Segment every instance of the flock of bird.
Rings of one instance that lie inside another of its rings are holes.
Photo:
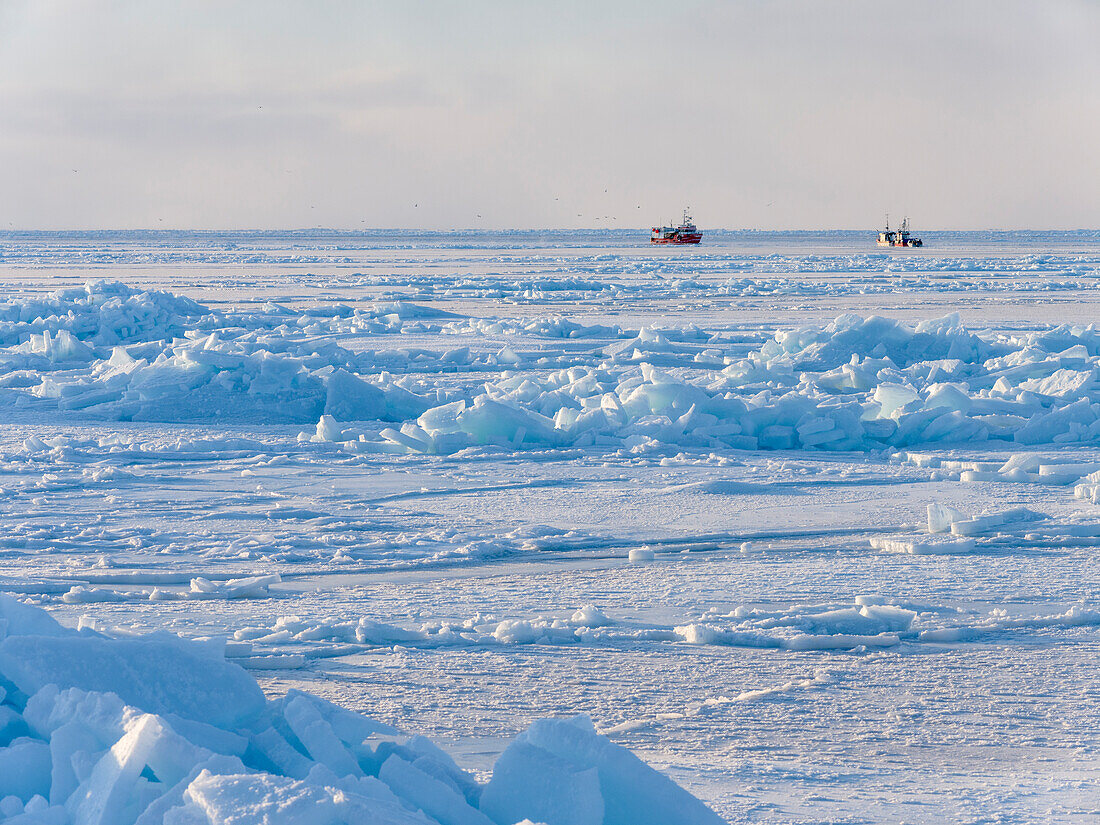
[[[618,216],[612,215],[605,215],[601,216],[591,216],[594,221],[612,221],[616,222],[619,220]],[[478,220],[484,220],[482,213],[475,213]],[[414,201],[413,208],[419,209],[419,203]],[[584,213],[576,213],[576,217],[580,218],[584,217]],[[367,219],[361,219],[359,223],[365,224]],[[316,209],[316,205],[310,205],[311,210]],[[164,223],[164,218],[158,218],[159,222]],[[72,172],[77,174],[79,170],[74,168]],[[560,197],[555,197],[554,201],[560,201]],[[635,209],[641,210],[642,206],[638,205]],[[603,191],[606,195],[609,190],[605,188]],[[290,173],[294,170],[288,170],[286,172]],[[767,207],[773,205],[768,202]]]

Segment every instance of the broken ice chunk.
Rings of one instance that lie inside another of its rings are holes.
[[[968,538],[961,538],[951,535],[938,535],[917,534],[898,536],[874,536],[869,540],[872,547],[884,552],[903,553],[914,555],[940,555],[963,554],[973,552],[975,548],[975,540]]]
[[[965,520],[953,522],[950,529],[953,534],[960,536],[974,536],[992,532],[1004,526],[1042,519],[1042,515],[1021,507],[1012,509],[999,513],[988,514]]]
[[[956,509],[949,506],[937,503],[927,505],[928,532],[936,534],[949,532],[955,522],[966,520],[970,517]]]
[[[628,560],[633,563],[643,563],[653,561],[655,556],[654,551],[651,547],[647,546],[631,548],[628,554]]]

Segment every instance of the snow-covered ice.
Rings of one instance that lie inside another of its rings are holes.
[[[244,809],[254,821],[498,823],[949,821],[1084,822],[1100,813],[1096,654],[1100,643],[1100,328],[1100,236],[1088,233],[944,234],[920,251],[872,251],[862,234],[717,233],[698,249],[651,249],[625,233],[355,234],[307,233],[5,234],[0,249],[0,592],[0,818],[20,822],[227,822]]]
[[[532,814],[547,822],[663,823],[671,820],[709,825],[723,821],[686,791],[595,731],[587,717],[537,722],[506,750],[484,787],[433,743],[296,690],[270,702],[247,672],[225,657],[224,642],[194,642],[163,634],[115,639],[88,628],[65,629],[42,610],[0,595],[0,671],[5,713],[0,762],[5,820],[14,822],[135,823],[267,822],[276,823],[402,823],[429,825],[514,823]]]

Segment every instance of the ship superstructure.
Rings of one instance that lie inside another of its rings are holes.
[[[677,228],[671,225],[651,228],[651,244],[699,244],[702,238],[702,234],[694,223],[689,211],[685,209],[681,223]]]

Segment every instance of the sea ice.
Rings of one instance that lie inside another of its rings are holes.
[[[42,813],[44,822],[102,825],[264,822],[389,823],[407,825],[509,825],[531,812],[550,825],[580,822],[721,822],[701,802],[587,726],[552,722],[533,726],[515,747],[540,756],[532,764],[506,750],[489,785],[481,786],[438,748],[421,737],[405,738],[395,729],[296,690],[279,701],[266,701],[254,681],[210,646],[168,637],[165,633],[122,639],[62,628],[44,612],[0,594],[6,636],[0,646],[0,708],[20,722],[26,734],[0,744],[0,816],[25,820]],[[591,604],[576,612],[573,623],[597,627],[608,620]],[[564,780],[575,773],[584,779],[576,790]]]

